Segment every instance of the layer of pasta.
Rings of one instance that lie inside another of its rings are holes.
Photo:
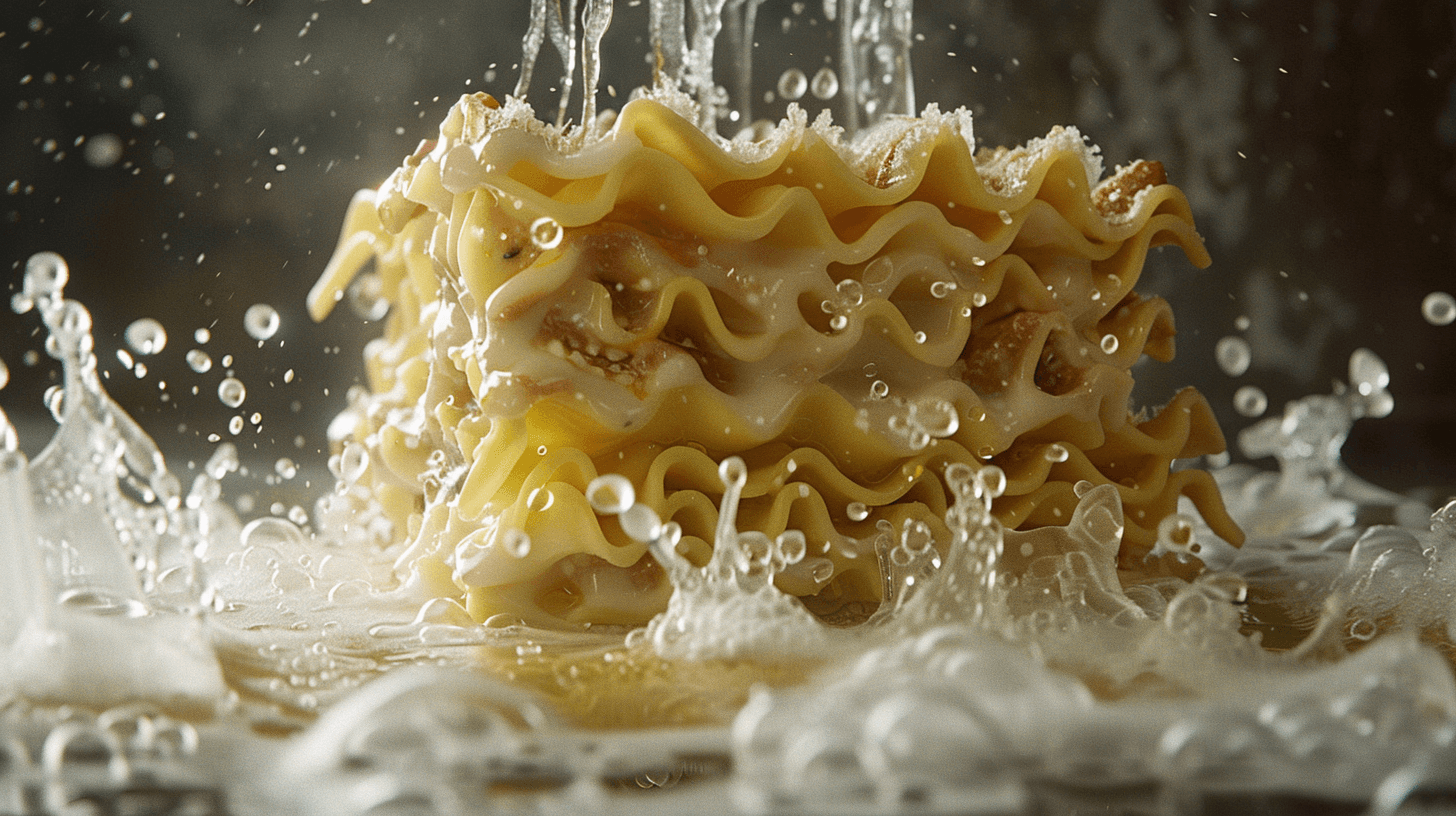
[[[1206,472],[1170,469],[1173,460],[1222,451],[1224,441],[1205,402],[1190,388],[1150,417],[1130,413],[1131,365],[1143,355],[1171,359],[1174,329],[1168,304],[1133,292],[1150,247],[1176,243],[1199,266],[1208,262],[1184,198],[1155,163],[1139,162],[1102,181],[1101,160],[1074,129],[1060,129],[1019,149],[973,152],[969,114],[935,111],[887,124],[850,146],[824,118],[810,126],[797,109],[775,129],[730,142],[702,133],[674,98],[642,97],[575,138],[538,122],[523,102],[464,96],[440,128],[378,191],[361,191],[349,211],[339,248],[311,295],[310,307],[321,320],[367,264],[391,307],[383,335],[365,352],[369,381],[332,433],[369,451],[362,487],[393,523],[400,571],[443,595],[461,596],[478,620],[499,614],[547,625],[640,624],[664,607],[670,588],[643,545],[591,509],[583,491],[599,473],[625,474],[643,501],[683,527],[682,552],[699,564],[710,554],[722,490],[717,463],[736,454],[750,466],[737,526],[768,533],[803,530],[813,556],[777,576],[778,585],[830,620],[857,621],[877,605],[882,586],[874,539],[921,520],[944,542],[945,465],[997,463],[1009,478],[995,513],[1010,528],[1065,524],[1077,502],[1075,483],[1116,484],[1127,512],[1119,565],[1146,572],[1190,567],[1147,562],[1158,523],[1187,495],[1221,538],[1241,541]]]

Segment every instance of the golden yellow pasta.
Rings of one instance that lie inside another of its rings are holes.
[[[828,620],[860,620],[881,598],[874,536],[919,519],[946,541],[944,468],[951,462],[997,463],[1009,478],[994,511],[1011,528],[1066,524],[1079,480],[1118,486],[1128,517],[1119,562],[1143,570],[1158,524],[1186,494],[1222,538],[1240,541],[1208,474],[1170,469],[1171,460],[1221,451],[1224,442],[1202,397],[1186,389],[1152,418],[1129,414],[1130,367],[1144,353],[1164,361],[1173,355],[1173,322],[1167,303],[1132,292],[1150,247],[1174,242],[1199,266],[1208,262],[1183,196],[1153,163],[1137,163],[1102,181],[1100,159],[1070,127],[1014,150],[972,152],[969,114],[936,111],[888,123],[850,147],[825,118],[810,126],[799,111],[756,141],[705,136],[665,94],[636,99],[589,137],[542,125],[523,102],[464,96],[440,130],[377,191],[361,191],[350,208],[339,249],[310,297],[320,320],[370,260],[392,308],[383,336],[367,349],[368,385],[334,433],[370,453],[362,483],[393,523],[401,571],[442,595],[461,596],[479,620],[501,613],[546,625],[641,624],[663,608],[671,589],[653,558],[610,517],[596,515],[582,494],[597,474],[622,473],[644,502],[685,531],[680,549],[698,564],[708,558],[723,490],[717,464],[735,454],[750,467],[737,524],[773,535],[796,528],[833,570],[790,567],[775,580]]]

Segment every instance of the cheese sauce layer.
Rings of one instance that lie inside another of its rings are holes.
[[[669,99],[637,98],[587,140],[541,125],[523,102],[463,97],[440,130],[377,191],[361,191],[350,206],[340,246],[312,294],[309,306],[321,320],[364,268],[391,306],[384,334],[366,350],[368,382],[330,432],[359,470],[351,495],[382,510],[372,530],[381,545],[398,548],[398,570],[442,596],[461,597],[477,620],[499,615],[544,625],[641,624],[663,608],[672,589],[644,546],[592,508],[583,493],[597,474],[622,473],[660,517],[682,525],[681,553],[700,565],[708,559],[723,491],[717,464],[735,454],[750,467],[737,528],[806,534],[810,556],[777,576],[777,584],[830,622],[862,621],[881,599],[883,544],[909,527],[949,542],[943,514],[953,499],[942,478],[948,463],[997,464],[1008,477],[994,512],[1006,526],[1022,529],[1068,523],[1081,481],[1116,485],[1127,513],[1118,565],[1139,572],[1185,571],[1196,566],[1148,559],[1159,523],[1187,495],[1222,539],[1242,541],[1206,472],[1169,469],[1173,460],[1220,452],[1224,441],[1202,396],[1185,389],[1152,416],[1130,414],[1131,366],[1144,354],[1166,362],[1173,354],[1173,321],[1167,302],[1133,292],[1150,247],[1177,243],[1198,266],[1209,262],[1184,199],[1156,163],[1138,162],[1101,181],[1101,160],[1073,128],[1060,129],[1023,147],[974,153],[969,114],[938,112],[891,122],[848,144],[825,116],[811,126],[798,111],[756,141],[705,136]]]

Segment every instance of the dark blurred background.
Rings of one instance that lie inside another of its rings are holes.
[[[63,253],[73,272],[68,292],[91,308],[107,388],[151,431],[175,462],[206,458],[209,434],[235,440],[258,472],[289,456],[317,479],[328,420],[339,410],[373,326],[342,308],[322,326],[308,322],[301,301],[327,260],[351,193],[381,181],[436,125],[459,94],[482,89],[501,96],[514,88],[528,0],[97,0],[5,0],[0,18],[0,258],[9,292],[17,290],[27,256],[45,248]],[[1252,384],[1267,393],[1271,414],[1299,395],[1328,392],[1354,349],[1368,346],[1389,364],[1397,407],[1387,419],[1360,421],[1345,453],[1357,473],[1397,489],[1424,488],[1431,499],[1456,491],[1456,329],[1423,321],[1420,302],[1432,290],[1456,291],[1456,7],[1450,3],[1311,0],[1103,0],[954,0],[918,4],[914,58],[918,102],[972,108],[982,145],[1018,143],[1070,122],[1101,146],[1109,167],[1142,156],[1160,159],[1190,197],[1216,264],[1196,271],[1171,250],[1153,258],[1140,289],[1172,300],[1180,328],[1178,361],[1140,368],[1140,399],[1156,405],[1182,384],[1196,383],[1216,407],[1230,436],[1253,421],[1232,409],[1235,389]],[[758,9],[754,116],[779,116],[783,100],[762,101],[789,66],[812,76],[832,51],[834,34],[816,3],[770,0]],[[0,356],[10,373],[0,399],[33,454],[54,427],[40,400],[56,369],[41,350],[37,316],[0,314]],[[605,107],[648,79],[645,2],[617,0],[600,98]],[[126,325],[143,316],[161,320],[170,339],[140,378],[116,356]],[[1247,374],[1230,378],[1212,362],[1215,342],[1233,334],[1250,342],[1254,360]],[[243,331],[243,312],[257,302],[278,308],[282,329],[262,345]],[[543,52],[532,99],[554,106],[555,55]],[[217,384],[230,370],[249,387],[241,409],[227,409],[217,399]],[[193,348],[207,351],[215,365],[199,375],[183,362]],[[239,413],[249,424],[235,437],[226,426]]]

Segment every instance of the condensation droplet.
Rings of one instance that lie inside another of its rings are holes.
[[[808,87],[808,81],[803,71],[795,67],[785,70],[778,79],[777,88],[779,94],[782,98],[792,101],[802,98]]]
[[[133,350],[142,355],[152,355],[158,353],[164,349],[167,341],[167,335],[164,327],[157,320],[150,318],[141,318],[128,325],[124,332],[124,339]]]
[[[1237,390],[1234,396],[1234,407],[1242,415],[1248,417],[1259,417],[1267,410],[1268,404],[1267,396],[1262,390],[1254,386],[1244,386]]]
[[[221,402],[228,407],[236,408],[242,405],[246,398],[246,388],[240,380],[229,376],[219,384],[217,392]]]
[[[833,98],[839,90],[839,80],[834,70],[827,66],[823,66],[816,72],[810,84],[810,89],[814,96],[821,100],[827,100]]]
[[[1103,352],[1107,354],[1113,354],[1119,349],[1119,340],[1115,335],[1108,333],[1101,338],[1100,345]]]
[[[212,360],[207,353],[199,349],[191,349],[185,356],[186,362],[193,371],[200,374],[205,373],[211,369],[213,364]]]
[[[1425,320],[1432,325],[1443,326],[1456,322],[1456,298],[1444,291],[1434,291],[1425,296],[1422,302],[1421,311]]]
[[[1237,377],[1247,372],[1251,363],[1251,350],[1247,341],[1240,337],[1234,336],[1226,336],[1219,340],[1215,348],[1215,355],[1216,361],[1222,371],[1228,376]]]
[[[1069,458],[1070,454],[1067,448],[1063,445],[1059,443],[1054,443],[1046,448],[1044,455],[1047,461],[1055,463],[1066,462]]]
[[[279,314],[270,304],[254,304],[247,309],[244,315],[244,327],[248,334],[256,340],[263,341],[270,339],[279,329],[281,322]]]
[[[543,217],[535,219],[530,228],[531,241],[541,250],[551,250],[560,245],[564,237],[564,231],[561,225],[551,217]]]

